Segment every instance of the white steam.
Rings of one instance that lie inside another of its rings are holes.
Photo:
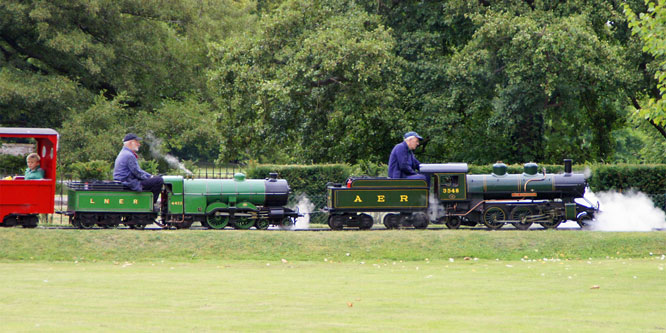
[[[593,202],[599,201],[600,205],[600,212],[596,214],[595,220],[590,224],[590,230],[605,231],[649,231],[666,228],[666,213],[660,209],[655,207],[651,199],[643,193],[631,191],[626,193],[610,192],[603,192],[596,194],[596,198],[592,198],[595,194],[591,193],[589,200]]]
[[[308,229],[310,224],[310,214],[314,212],[315,206],[308,197],[308,196],[304,194],[300,194],[296,197],[297,201],[296,207],[298,212],[299,212],[304,216],[296,218],[296,221],[292,229],[296,230],[301,229]]]
[[[162,146],[163,140],[159,138],[154,136],[151,132],[146,135],[146,139],[151,142],[150,147],[150,152],[151,156],[157,159],[164,159],[169,165],[173,169],[178,169],[184,172],[188,175],[192,175],[193,173],[185,167],[183,163],[179,161],[177,157],[169,154],[163,154],[161,150],[162,150]]]
[[[444,206],[438,198],[436,193],[432,192],[431,191],[429,198],[429,207],[427,211],[430,221],[437,221],[438,217],[439,217],[443,216],[445,212],[444,207]]]

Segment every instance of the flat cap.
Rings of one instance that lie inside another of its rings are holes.
[[[139,137],[135,134],[133,133],[129,133],[124,137],[123,142],[126,142],[132,140],[137,140],[139,141],[143,139]]]
[[[404,138],[406,139],[412,136],[413,136],[419,139],[419,140],[423,140],[423,138],[415,132],[414,131],[410,131],[410,132],[405,133]]]

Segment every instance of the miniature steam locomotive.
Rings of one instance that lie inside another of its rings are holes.
[[[431,198],[430,187],[424,180],[376,178],[365,178],[351,179],[345,184],[331,184],[327,187],[328,201],[326,209],[329,214],[328,223],[331,229],[338,230],[346,226],[368,229],[373,225],[373,217],[366,212],[384,212],[383,224],[389,229],[411,226],[415,228],[426,228],[431,221],[445,224],[448,228],[456,229],[463,225],[474,226],[481,223],[494,230],[511,223],[517,229],[525,230],[535,223],[547,228],[557,228],[564,220],[576,220],[581,226],[593,218],[597,208],[577,203],[575,199],[582,198],[587,184],[583,174],[574,174],[571,170],[571,160],[565,160],[565,172],[561,174],[538,173],[538,164],[526,163],[522,174],[507,174],[507,165],[497,162],[493,167],[493,173],[488,175],[468,175],[468,165],[463,163],[435,164],[421,164],[420,170],[433,184]]]
[[[244,174],[238,173],[231,179],[188,179],[181,176],[165,176],[160,206],[155,209],[151,192],[137,192],[126,190],[122,184],[115,182],[71,183],[68,189],[68,210],[63,213],[69,216],[72,225],[81,228],[90,228],[96,225],[102,227],[113,227],[123,224],[135,229],[142,229],[149,224],[156,223],[162,227],[189,228],[193,222],[200,222],[203,226],[213,229],[222,229],[228,226],[238,229],[248,229],[253,226],[259,229],[267,229],[270,225],[285,226],[292,225],[298,213],[286,207],[290,190],[286,180],[277,178],[277,174],[272,174],[266,180],[246,179]]]

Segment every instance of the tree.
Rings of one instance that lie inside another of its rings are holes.
[[[636,116],[645,119],[649,122],[666,138],[666,101],[663,99],[666,94],[666,0],[658,0],[656,3],[646,0],[647,12],[637,15],[628,3],[624,5],[626,15],[633,34],[639,36],[643,42],[643,52],[647,52],[654,57],[655,62],[644,67],[649,72],[654,72],[654,78],[657,81],[656,86],[657,91],[651,90],[652,93],[647,92],[639,102],[638,98],[633,98],[633,105],[637,109]]]
[[[86,162],[96,160],[102,160],[111,163],[115,158],[122,146],[122,139],[127,132],[138,132],[132,123],[136,115],[132,115],[133,111],[129,110],[123,102],[125,96],[121,94],[109,102],[104,95],[96,95],[94,104],[87,110],[74,114],[64,125],[60,131],[59,154],[59,164],[69,166],[76,162]]]
[[[565,156],[581,160],[612,160],[615,143],[613,131],[624,126],[627,89],[638,87],[641,83],[630,69],[634,59],[628,58],[628,29],[619,3],[579,0],[562,2],[544,1],[474,1],[454,0],[445,2],[399,1],[365,1],[367,10],[381,13],[384,20],[395,32],[398,54],[408,61],[403,77],[408,94],[404,102],[430,126],[422,133],[431,139],[426,148],[428,159],[460,160],[486,163],[501,159],[507,162],[523,162],[529,160],[556,162]]]
[[[51,1],[29,0],[6,0],[0,3],[0,124],[14,126],[46,126],[64,129],[63,135],[77,132],[98,133],[98,138],[83,141],[70,148],[80,147],[82,154],[79,158],[87,158],[88,151],[97,151],[95,142],[106,142],[105,125],[95,120],[90,113],[108,106],[115,113],[106,118],[125,122],[124,116],[137,120],[134,115],[142,115],[143,123],[134,123],[138,132],[148,132],[147,127],[165,113],[157,110],[195,95],[200,100],[206,100],[206,72],[209,65],[207,54],[209,41],[224,38],[251,25],[253,3],[244,1],[220,0],[149,0],[57,0]],[[162,125],[164,132],[156,133],[158,137],[173,138],[179,135]],[[73,125],[82,127],[74,130]]]
[[[219,127],[224,136],[220,157],[225,160],[248,159],[289,162],[353,162],[360,158],[374,160],[385,160],[393,142],[386,139],[400,132],[409,117],[401,114],[397,98],[400,59],[394,55],[394,41],[389,30],[380,24],[377,16],[369,14],[353,2],[344,0],[324,1],[288,0],[262,16],[255,31],[247,36],[231,38],[215,45],[211,54],[214,66],[210,73],[210,88],[219,108]]]

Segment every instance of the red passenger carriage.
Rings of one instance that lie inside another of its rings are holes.
[[[43,128],[12,128],[0,127],[0,138],[33,138],[36,142],[36,152],[41,158],[40,164],[45,174],[44,179],[38,180],[25,180],[20,176],[10,180],[6,179],[0,179],[0,226],[10,226],[21,225],[25,227],[36,227],[38,222],[38,214],[54,213],[54,200],[56,184],[56,169],[57,147],[59,135],[55,130]]]

